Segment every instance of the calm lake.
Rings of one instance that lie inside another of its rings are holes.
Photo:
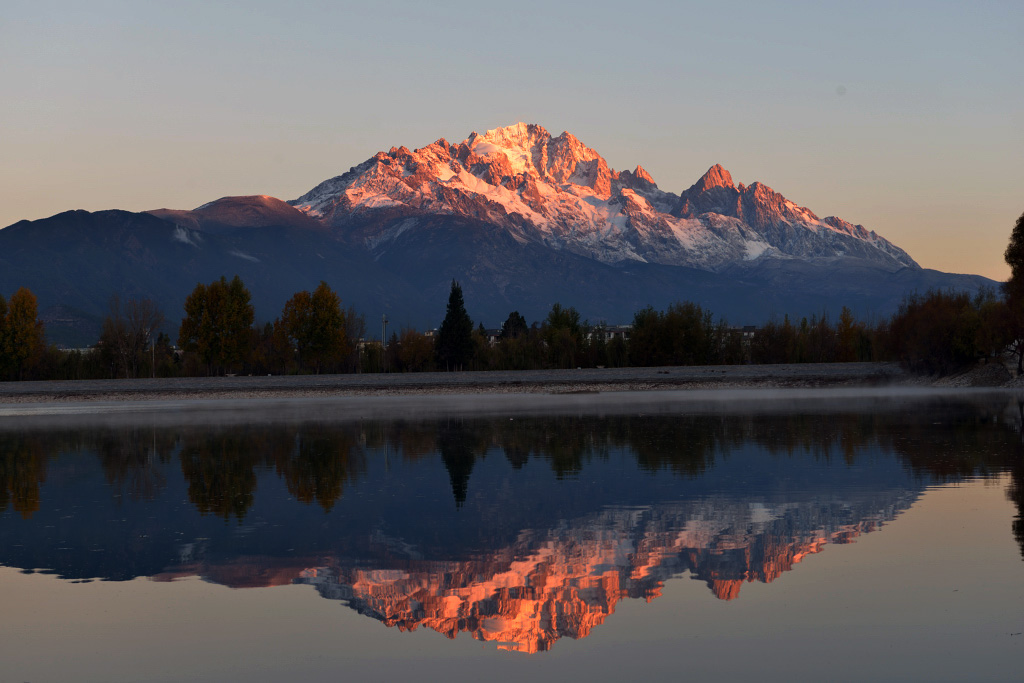
[[[227,407],[158,404],[118,410],[103,406],[0,417],[0,681],[448,680],[621,680],[652,676],[706,680],[1020,680],[1024,651],[1024,449],[1021,396],[1010,392],[901,392],[883,397],[868,392],[834,391],[667,392],[507,398],[340,399],[237,402]]]

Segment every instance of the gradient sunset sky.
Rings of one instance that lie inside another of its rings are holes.
[[[760,181],[821,216],[836,215],[874,230],[908,251],[922,266],[1004,279],[1009,273],[1001,257],[1013,224],[1024,208],[1024,2],[600,2],[144,2],[4,1],[0,19],[0,226],[70,210],[192,208],[224,195],[267,194],[288,200],[390,146],[421,147],[441,137],[458,142],[471,133],[523,121],[542,124],[554,135],[568,129],[620,171],[643,165],[662,189],[678,193],[719,162],[741,183]]]

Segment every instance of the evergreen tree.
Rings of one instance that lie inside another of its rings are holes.
[[[251,331],[254,321],[254,309],[251,303],[251,294],[236,274],[228,284],[225,300],[225,316],[223,324],[222,354],[221,359],[224,367],[239,367],[248,362],[251,352]],[[221,283],[225,280],[222,276]]]
[[[446,315],[439,329],[436,344],[436,350],[439,366],[449,370],[459,369],[466,365],[471,358],[473,347],[472,335],[473,331],[472,321],[465,310],[461,286],[453,279],[446,311]]]
[[[548,315],[543,326],[545,344],[547,345],[550,366],[557,368],[569,368],[576,367],[577,356],[583,345],[583,328],[580,322],[580,313],[573,307],[563,308],[559,303],[555,303]]]
[[[509,339],[521,337],[528,332],[528,326],[524,317],[517,311],[512,311],[502,326],[499,339]]]

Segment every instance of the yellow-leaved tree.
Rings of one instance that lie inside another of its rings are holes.
[[[18,380],[30,378],[33,369],[42,356],[45,347],[43,325],[37,320],[37,300],[34,294],[26,288],[22,287],[17,290],[6,303],[0,295],[0,377]]]
[[[303,291],[294,294],[285,305],[279,322],[295,350],[300,370],[307,370],[316,373],[336,369],[349,353],[345,314],[341,309],[339,296],[323,280],[313,292]]]
[[[186,300],[185,307],[186,316],[179,327],[178,345],[187,353],[194,353],[205,367],[208,374],[234,371],[240,369],[248,360],[254,314],[250,293],[236,274],[229,283],[224,276],[208,285],[198,284]]]

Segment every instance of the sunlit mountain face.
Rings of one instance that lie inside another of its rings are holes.
[[[180,428],[149,425],[144,417],[119,427],[72,429],[3,428],[0,441],[0,564],[75,580],[151,578],[165,582],[189,575],[236,588],[305,584],[367,616],[402,630],[432,629],[453,638],[461,633],[524,653],[548,650],[562,637],[584,638],[626,599],[655,600],[682,575],[703,582],[719,600],[739,599],[746,582],[771,582],[809,556],[894,523],[930,484],[1011,472],[1010,498],[1019,501],[1024,473],[1017,407],[1001,404],[932,406],[924,420],[917,411],[808,411],[787,415],[638,415],[436,419],[413,422],[390,421],[275,423]]]
[[[663,191],[642,167],[618,173],[602,157],[567,131],[555,137],[540,125],[522,123],[473,134],[457,144],[442,139],[415,151],[402,147],[379,153],[341,175],[324,181],[291,203],[297,210],[290,220],[303,216],[343,230],[381,258],[405,234],[421,231],[432,216],[459,216],[483,221],[500,231],[507,231],[518,243],[536,242],[610,263],[631,262],[652,263],[716,270],[734,263],[774,257],[807,259],[856,257],[891,270],[920,268],[908,254],[875,233],[835,217],[821,218],[760,183],[735,186],[729,172],[717,164],[681,194]],[[197,226],[210,211],[244,215],[250,222],[255,199],[265,204],[268,198],[224,198],[197,209]],[[277,215],[283,208],[276,204],[263,210]]]

